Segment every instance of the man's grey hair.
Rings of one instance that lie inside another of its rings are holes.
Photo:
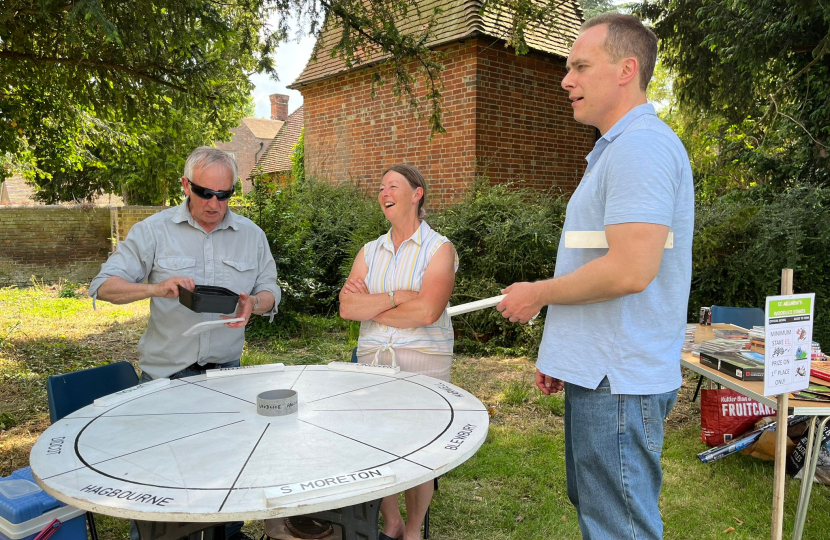
[[[612,62],[616,63],[627,57],[633,57],[637,59],[639,65],[640,89],[644,92],[653,75],[657,57],[657,37],[649,28],[645,27],[639,19],[631,15],[616,13],[604,13],[585,21],[580,30],[581,33],[592,27],[605,24],[608,28],[606,38],[603,44],[603,49],[609,56]]]
[[[194,171],[198,169],[204,169],[218,163],[224,165],[231,175],[232,186],[236,182],[238,174],[237,164],[235,159],[230,154],[216,148],[205,146],[201,146],[192,151],[186,161],[184,169],[184,176],[188,179],[192,180]]]

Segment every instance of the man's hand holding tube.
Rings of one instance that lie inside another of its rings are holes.
[[[539,298],[538,283],[519,282],[511,285],[502,290],[502,293],[507,295],[496,307],[497,311],[501,312],[502,316],[508,319],[512,322],[526,323],[538,314],[544,305]]]

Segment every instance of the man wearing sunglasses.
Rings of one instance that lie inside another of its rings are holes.
[[[244,342],[244,327],[252,314],[274,317],[281,292],[276,283],[276,267],[265,233],[251,221],[230,211],[228,206],[237,172],[236,161],[222,150],[209,147],[199,147],[193,151],[186,161],[181,182],[186,198],[181,204],[158,213],[134,225],[91,283],[89,293],[94,298],[120,304],[151,298],[151,313],[147,330],[138,344],[142,383],[157,378],[176,378],[194,375],[213,368],[238,366]],[[218,319],[219,315],[211,313],[195,313],[178,302],[179,286],[192,291],[196,284],[225,287],[241,296],[234,316],[246,319],[191,337],[182,337],[182,333],[196,323]]]
[[[204,373],[208,369],[239,366],[244,340],[244,327],[252,314],[268,316],[273,320],[282,293],[278,287],[276,266],[265,233],[253,222],[230,211],[228,206],[237,174],[236,161],[223,151],[209,147],[199,147],[193,151],[186,161],[181,182],[186,197],[183,203],[158,213],[134,225],[91,283],[89,293],[94,298],[120,304],[151,298],[151,312],[147,329],[138,344],[142,383],[157,378],[180,378]],[[196,284],[220,286],[240,294],[235,316],[245,319],[194,336],[182,337],[182,333],[196,323],[218,319],[219,315],[211,313],[195,313],[178,302],[179,286],[192,291]],[[225,526],[228,539],[241,538],[241,522]]]

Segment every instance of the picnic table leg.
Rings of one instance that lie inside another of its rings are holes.
[[[328,521],[333,524],[341,527],[343,540],[378,539],[378,519],[381,499],[376,500],[345,507],[340,509],[318,512],[310,514],[304,514],[305,516]]]
[[[225,523],[219,523],[169,522],[162,522],[142,521],[136,520],[135,523],[141,540],[179,540],[183,538],[191,537],[195,539],[212,540],[225,540]],[[200,534],[204,530],[204,537]]]
[[[793,533],[793,540],[801,540],[812,488],[813,480],[821,447],[824,429],[830,417],[829,415],[819,423],[818,417],[814,417],[810,424],[807,449],[803,471],[802,482]],[[819,424],[817,430],[815,424]]]

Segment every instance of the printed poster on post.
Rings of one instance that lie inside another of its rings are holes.
[[[766,298],[765,321],[765,357],[764,396],[770,396],[797,391],[807,388],[809,384],[815,292],[795,295],[773,296]]]

